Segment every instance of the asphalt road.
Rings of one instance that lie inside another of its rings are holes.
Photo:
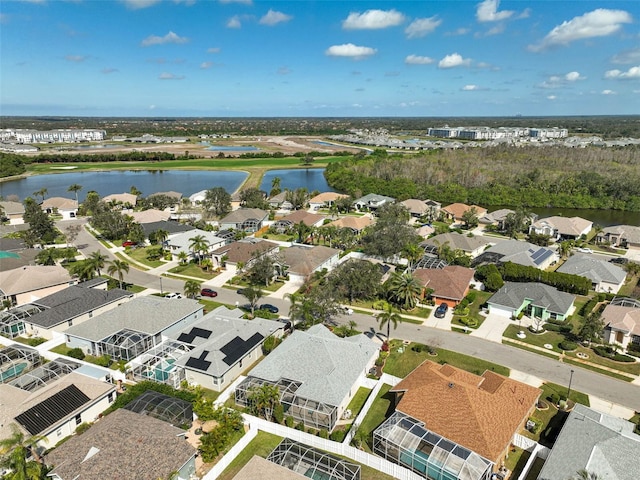
[[[572,368],[574,371],[571,388],[635,410],[640,412],[640,386],[612,378],[580,367],[562,363],[548,358],[513,347],[458,333],[402,322],[392,333],[393,338],[431,344],[440,347],[493,362],[557,384],[568,385]],[[105,247],[82,228],[75,243],[86,256],[97,249],[110,259],[115,258]],[[160,277],[132,268],[125,276],[125,281],[148,288],[160,290]],[[352,320],[356,321],[358,330],[379,332],[378,325],[373,316],[355,313],[350,316],[342,316],[337,319],[340,324]],[[229,289],[217,288],[218,296],[215,300],[230,305],[246,303],[246,298]],[[162,277],[162,287],[164,291],[184,292],[184,281]],[[282,315],[287,315],[289,304],[288,300],[265,298],[263,303],[270,303],[278,307]],[[83,219],[78,223],[86,223]]]

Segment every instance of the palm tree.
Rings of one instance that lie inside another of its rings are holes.
[[[117,259],[112,260],[114,261],[109,262],[110,264],[107,271],[109,275],[117,274],[119,281],[121,290],[123,287],[124,273],[128,273],[130,268],[128,263],[125,261]]]
[[[46,468],[40,460],[39,456],[36,450],[37,443],[43,438],[41,437],[33,436],[26,439],[24,433],[15,424],[11,424],[12,435],[0,441],[1,466],[10,470],[12,472],[2,477],[11,480],[44,480],[46,477]],[[29,456],[32,456],[35,460],[28,461]]]
[[[406,245],[403,250],[403,254],[408,261],[408,265],[411,270],[412,266],[421,259],[424,253],[424,249],[415,243],[411,243]]]
[[[67,190],[69,192],[74,192],[75,194],[76,203],[78,203],[78,191],[79,191],[83,188],[81,185],[77,184],[73,183],[75,184],[70,185]]]
[[[156,231],[155,232],[155,237],[157,241],[161,247],[162,250],[164,250],[164,244],[167,240],[169,235],[169,232],[165,230],[161,229],[160,229]]]
[[[558,252],[562,259],[568,257],[574,246],[573,242],[571,241],[566,241],[566,240],[559,243],[558,248]]]
[[[598,474],[594,472],[590,472],[586,469],[582,469],[577,472],[577,476],[573,476],[570,480],[596,480],[600,479]]]
[[[182,251],[180,251],[177,256],[180,263],[181,264],[183,265],[187,263],[188,258],[188,254],[186,252]]]
[[[190,243],[189,246],[194,253],[194,256],[198,254],[198,264],[201,265],[202,256],[202,252],[208,251],[209,243],[203,235],[196,235],[195,237],[189,238]]]
[[[199,294],[200,290],[200,285],[197,281],[193,280],[188,280],[185,282],[184,289],[184,294],[189,298],[195,299],[198,294]]]
[[[422,287],[416,278],[408,271],[402,272],[404,273],[394,272],[391,277],[389,285],[390,285],[389,291],[390,297],[394,303],[398,304],[402,308],[406,310],[410,310],[414,308],[422,292]]]
[[[89,256],[90,263],[94,271],[96,271],[98,276],[102,275],[101,274],[101,268],[104,268],[107,257],[100,252],[101,251],[97,251],[92,252]]]
[[[281,194],[281,178],[276,176],[272,179],[271,186],[270,196],[274,196],[279,194],[280,192]]]
[[[50,248],[39,251],[41,252],[36,256],[36,260],[39,264],[47,266],[51,266],[55,265],[56,261],[55,248]]]
[[[392,306],[389,304],[387,304],[382,312],[378,313],[376,317],[380,325],[380,329],[383,329],[386,324],[387,330],[387,342],[391,341],[390,340],[390,332],[391,324],[393,324],[394,330],[397,328],[398,323],[402,322],[402,317],[398,313],[394,312]]]

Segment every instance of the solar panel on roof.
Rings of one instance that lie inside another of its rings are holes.
[[[34,435],[38,434],[90,401],[89,397],[72,384],[48,398],[15,417],[15,420],[27,430],[30,434]]]
[[[194,368],[203,371],[207,371],[212,362],[204,360],[210,352],[208,350],[204,350],[199,357],[190,357],[187,361],[185,365],[188,367]]]
[[[225,356],[223,359],[224,363],[230,366],[234,364],[240,358],[251,350],[265,338],[261,333],[256,333],[246,341],[237,336],[220,349]]]
[[[553,252],[549,250],[546,250],[543,255],[539,256],[538,258],[534,260],[534,262],[536,265],[540,265],[541,264],[553,254]]]
[[[541,256],[545,254],[548,250],[541,248],[540,248],[531,255],[531,257],[534,261]]]
[[[207,339],[211,336],[212,332],[208,330],[196,327],[193,327],[189,333],[183,333],[178,337],[178,341],[188,343],[192,343],[195,338],[198,337],[202,338]]]

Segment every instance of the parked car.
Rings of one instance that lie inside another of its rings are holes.
[[[287,319],[281,318],[280,318],[276,321],[283,323],[285,332],[291,332],[293,327],[291,321]]]
[[[262,304],[257,308],[260,310],[265,310],[271,313],[276,314],[279,312],[279,309],[273,305],[269,304]]]
[[[447,304],[443,302],[436,308],[435,313],[435,317],[438,318],[444,318],[449,308]]]
[[[123,247],[132,247],[137,245],[137,242],[131,241],[124,241],[122,244]]]
[[[582,253],[586,253],[590,254],[593,253],[593,250],[589,248],[576,248],[576,251]]]
[[[179,293],[177,293],[173,292],[175,293],[170,293],[166,295],[165,294],[165,298],[172,299],[181,299],[184,297]]]
[[[242,288],[238,289],[237,289],[236,293],[240,295],[244,295],[246,289]]]
[[[343,310],[344,314],[348,315],[352,315],[354,312],[352,308],[348,307],[343,307]]]
[[[218,293],[217,292],[213,290],[208,288],[205,288],[201,290],[200,295],[206,297],[217,297]]]

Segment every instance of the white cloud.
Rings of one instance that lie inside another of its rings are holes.
[[[172,73],[164,72],[160,74],[158,78],[161,80],[181,80],[185,78],[185,76],[183,75],[176,75]]]
[[[459,36],[468,34],[471,30],[468,28],[460,27],[454,31],[445,33],[446,36]]]
[[[640,47],[637,48],[621,52],[615,55],[611,58],[611,63],[618,64],[630,64],[640,62]]]
[[[220,53],[221,49],[222,48],[216,47],[212,47],[207,49],[207,53],[211,54],[215,54]]]
[[[336,45],[329,47],[324,53],[329,56],[350,57],[356,59],[361,59],[375,54],[377,50],[373,48],[361,46],[357,46],[351,43],[347,43],[349,44]]]
[[[616,69],[605,72],[605,78],[610,79],[640,79],[640,65],[638,66],[630,67],[628,71],[623,71]]]
[[[394,9],[388,11],[373,9],[375,10],[368,10],[363,13],[352,12],[342,23],[342,27],[347,30],[368,29],[382,29],[397,26],[401,24],[405,21],[405,16]]]
[[[251,5],[253,4],[252,0],[219,0],[220,3],[224,4],[239,3],[237,4]]]
[[[276,73],[279,75],[287,75],[291,73],[291,71],[288,67],[284,66],[278,68]]]
[[[89,58],[88,56],[78,55],[65,55],[65,60],[76,63],[81,63],[88,59]]]
[[[122,0],[122,1],[128,9],[134,10],[147,8],[159,3],[160,0]]]
[[[213,62],[207,61],[208,62],[203,62],[200,64],[200,68],[203,69],[209,69],[214,66],[214,64]]]
[[[553,75],[538,85],[536,85],[540,88],[551,89],[567,87],[569,84],[586,78],[576,71],[572,71],[562,75]]]
[[[432,16],[434,17],[416,19],[405,29],[405,33],[407,36],[407,38],[420,38],[425,36],[435,31],[438,26],[442,24],[442,20],[436,16]]]
[[[548,95],[546,98],[550,100],[554,100],[558,97],[555,95]]]
[[[565,73],[564,79],[569,82],[574,82],[580,80],[584,80],[585,78],[586,77],[580,75],[580,73],[576,71],[573,71],[566,74]]]
[[[429,57],[425,56],[414,55],[412,54],[413,55],[408,55],[405,59],[405,63],[407,64],[418,65],[424,65],[431,64],[435,62],[435,60]]]
[[[273,26],[280,23],[284,23],[290,21],[293,17],[290,15],[270,9],[267,14],[266,14],[258,21],[262,25]]]
[[[578,40],[612,35],[620,30],[623,24],[632,22],[632,17],[628,12],[621,10],[597,9],[580,16],[578,16],[557,26],[549,32],[539,44],[535,45],[529,45],[529,51],[538,52],[554,46],[566,46],[572,42]]]
[[[465,59],[457,53],[452,53],[454,54],[447,55],[439,62],[438,67],[442,69],[458,67],[459,66],[469,66],[471,63],[471,59]]]
[[[109,74],[114,73],[119,71],[118,69],[114,68],[103,68],[101,72],[104,74]]]
[[[470,85],[466,85],[461,88],[462,91],[476,91],[480,89],[477,85],[473,84],[468,84]]]
[[[226,26],[227,28],[231,28],[238,29],[242,26],[240,18],[237,14],[228,20]]]
[[[606,89],[601,92],[602,95],[615,95],[616,93],[615,91],[607,89]]]
[[[168,44],[170,43],[175,44],[185,44],[190,40],[186,37],[181,37],[175,33],[170,30],[166,35],[162,37],[154,35],[151,35],[143,40],[140,44],[145,47],[155,45]]]
[[[509,18],[516,12],[508,10],[498,11],[500,0],[486,0],[477,5],[476,17],[479,23],[501,21]]]

